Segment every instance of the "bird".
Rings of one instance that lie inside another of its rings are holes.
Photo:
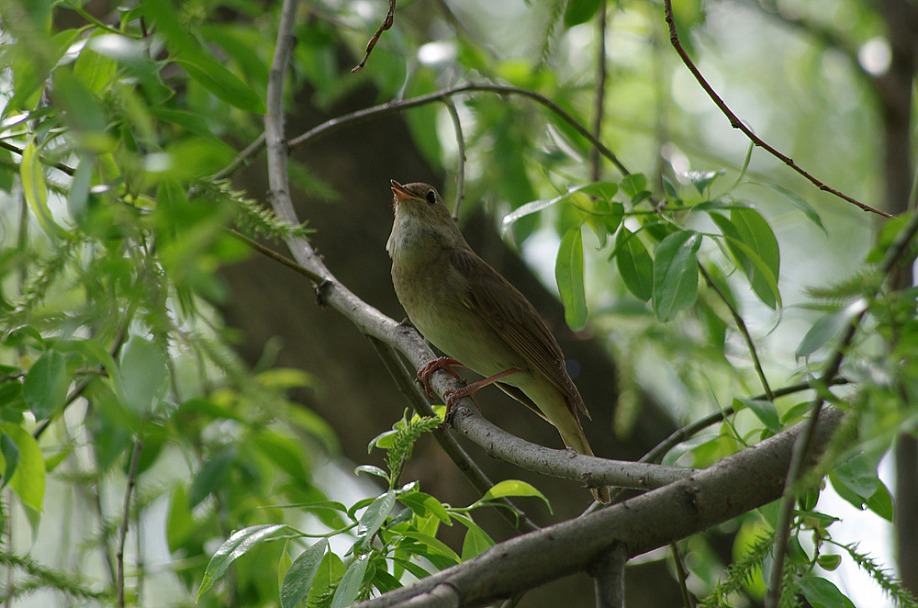
[[[590,416],[585,404],[567,370],[562,350],[542,318],[528,299],[497,271],[474,252],[465,239],[434,186],[419,182],[403,184],[390,179],[394,212],[393,227],[385,247],[392,261],[391,274],[396,294],[412,325],[429,341],[445,354],[422,367],[417,376],[429,391],[429,375],[441,368],[458,378],[454,366],[464,366],[484,378],[444,395],[448,408],[460,397],[470,396],[492,383],[555,426],[567,447],[581,454],[594,456],[578,415]],[[589,489],[598,502],[609,503],[610,497],[608,487],[594,487]]]

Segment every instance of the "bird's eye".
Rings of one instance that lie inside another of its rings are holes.
[[[429,190],[426,196],[426,201],[430,204],[432,205],[436,203],[436,194],[433,190]]]

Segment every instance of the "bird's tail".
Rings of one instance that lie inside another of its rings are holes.
[[[595,456],[579,422],[575,416],[570,416],[565,428],[556,425],[566,446],[581,454],[589,456]],[[591,487],[590,491],[595,500],[603,504],[608,504],[611,500],[610,489],[606,486]]]

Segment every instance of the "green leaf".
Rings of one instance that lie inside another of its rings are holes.
[[[664,322],[672,320],[678,312],[691,306],[697,298],[698,280],[697,252],[701,244],[702,236],[690,231],[680,231],[667,236],[657,248],[654,262],[653,283],[653,307],[658,319]]]
[[[177,552],[194,533],[197,529],[197,525],[192,514],[188,499],[187,492],[183,484],[179,484],[173,489],[166,524],[166,533],[167,545],[171,551]]]
[[[716,171],[690,171],[685,175],[695,187],[699,194],[703,195],[712,183],[720,176],[724,174],[724,170],[720,170]]]
[[[23,395],[27,406],[33,413],[38,420],[47,419],[64,407],[70,380],[67,370],[66,357],[55,349],[44,353],[31,367],[25,378],[23,386]]]
[[[853,602],[846,596],[831,582],[825,579],[817,577],[811,575],[807,575],[797,581],[798,587],[808,602],[815,608],[855,608]]]
[[[625,286],[635,297],[645,302],[649,300],[653,292],[653,273],[654,263],[642,241],[623,225],[617,237],[615,250],[613,254],[616,259],[616,264]]]
[[[734,399],[734,405],[739,404],[748,408],[755,414],[768,430],[775,434],[781,431],[783,427],[780,421],[776,406],[770,401],[764,400],[742,399]]]
[[[0,455],[2,455],[3,464],[2,479],[2,483],[0,483],[0,490],[6,487],[16,471],[20,457],[20,452],[17,445],[8,434],[2,433],[0,436]]]
[[[188,500],[191,508],[195,507],[219,487],[221,486],[237,456],[237,452],[235,446],[228,446],[219,450],[209,458],[205,462],[195,476],[190,488]]]
[[[242,110],[262,115],[266,110],[264,103],[255,91],[239,78],[216,62],[209,59],[205,60],[200,56],[190,59],[178,59],[177,63],[186,70],[190,77],[212,93],[218,98]]]
[[[861,313],[867,305],[867,301],[863,299],[858,299],[842,309],[827,314],[816,321],[803,337],[795,352],[796,358],[807,358],[821,348],[825,346],[842,332],[844,328],[848,326],[852,319]]]
[[[15,446],[18,457],[18,461],[14,471],[10,474],[8,484],[19,497],[23,504],[31,509],[35,513],[42,512],[46,480],[46,468],[41,449],[33,436],[21,427],[10,423],[0,423],[0,432],[10,439]],[[4,458],[4,469],[9,465],[6,459],[6,451],[1,453]]]
[[[866,507],[881,517],[893,524],[894,518],[894,506],[890,491],[880,479],[876,490],[866,502]]]
[[[366,554],[357,558],[349,565],[340,582],[336,590],[331,603],[330,608],[344,608],[351,605],[358,599],[367,569],[370,555]]]
[[[568,326],[575,331],[582,329],[586,325],[587,313],[584,280],[584,263],[582,234],[580,226],[569,229],[563,236],[556,261],[555,275],[565,312],[565,319]]]
[[[623,192],[633,199],[639,197],[646,189],[646,177],[642,174],[638,173],[634,173],[627,176],[620,182],[620,186]]]
[[[835,571],[841,563],[841,556],[837,554],[822,554],[817,558],[817,562],[822,569],[829,571]]]
[[[30,140],[22,152],[20,167],[20,175],[23,194],[32,212],[39,224],[48,236],[55,238],[63,235],[63,231],[55,221],[48,205],[48,189],[38,149],[35,145],[34,140]]]
[[[830,480],[833,486],[840,496],[859,509],[863,509],[867,500],[875,494],[880,483],[877,473],[877,463],[875,458],[862,453],[848,460],[835,468],[830,475]]]
[[[507,497],[536,497],[541,499],[546,505],[551,513],[551,505],[547,498],[538,490],[530,484],[519,480],[505,480],[496,484],[489,489],[476,504]]]
[[[398,497],[399,502],[410,508],[413,512],[422,517],[432,514],[441,522],[451,526],[451,521],[449,513],[441,502],[431,495],[421,492],[414,491],[401,494]]]
[[[495,544],[494,540],[479,526],[469,517],[456,515],[455,518],[468,529],[464,538],[461,553],[462,560],[466,561],[483,553]]]
[[[323,607],[328,606],[330,598],[333,590],[338,584],[346,570],[342,561],[334,552],[329,551],[324,556],[314,577],[308,592],[307,605],[311,608]]]
[[[280,591],[281,608],[296,608],[307,595],[314,578],[318,571],[328,547],[328,539],[322,539],[304,551],[296,558],[284,576]]]
[[[298,537],[300,534],[285,524],[264,524],[247,527],[236,532],[218,548],[208,564],[196,597],[196,603],[226,571],[232,562],[254,548],[264,543],[286,538]]]
[[[403,533],[403,536],[417,541],[425,546],[436,554],[446,558],[455,564],[459,563],[461,560],[458,554],[457,554],[443,542],[430,535],[419,532],[408,530]]]
[[[805,217],[820,228],[826,235],[828,234],[819,214],[807,201],[794,192],[776,184],[752,182],[751,183],[767,188],[780,195],[785,200],[803,213]]]
[[[777,286],[780,270],[780,257],[777,239],[766,220],[756,210],[749,208],[731,209],[729,223],[725,222],[725,217],[715,213],[709,215],[717,223],[725,237],[728,248],[735,258],[746,275],[753,290],[762,302],[774,309],[780,300]]]
[[[391,513],[394,507],[396,498],[394,490],[390,490],[376,498],[367,508],[360,518],[357,529],[356,541],[356,545],[363,546],[367,545],[371,542],[373,537],[383,524]]]
[[[134,335],[128,341],[122,349],[116,387],[124,405],[136,414],[142,415],[148,413],[158,400],[165,394],[168,376],[167,360],[161,348],[153,342]]]
[[[571,0],[567,4],[564,15],[564,27],[569,28],[589,21],[600,9],[604,0]]]

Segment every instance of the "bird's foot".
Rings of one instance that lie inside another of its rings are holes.
[[[430,384],[430,376],[435,372],[439,370],[445,370],[456,379],[460,379],[459,374],[455,371],[454,366],[463,366],[460,362],[450,357],[439,357],[424,365],[417,373],[417,379],[424,388],[427,395],[432,395],[432,390]]]

